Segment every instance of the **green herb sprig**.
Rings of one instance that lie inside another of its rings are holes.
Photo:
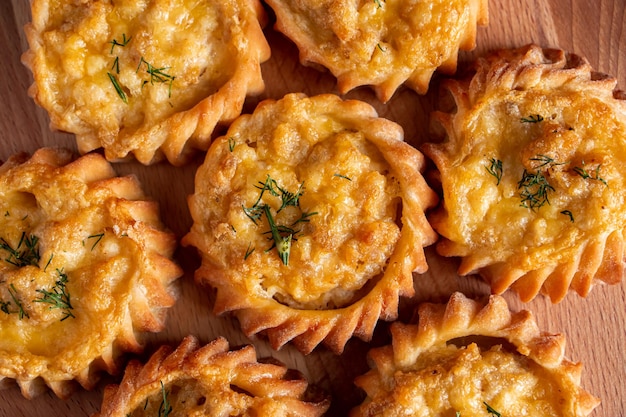
[[[549,192],[556,190],[548,182],[542,172],[538,171],[534,173],[529,172],[525,169],[522,175],[522,179],[518,183],[518,189],[523,190],[520,192],[521,206],[535,210],[546,204],[550,205],[549,196]]]
[[[274,215],[269,205],[261,202],[266,191],[274,197],[280,197],[281,203],[276,215],[288,206],[299,207],[300,198],[304,192],[304,183],[301,183],[296,192],[291,192],[279,186],[277,182],[269,175],[267,175],[265,182],[260,182],[255,187],[260,190],[259,196],[254,204],[250,207],[241,206],[247,217],[255,224],[265,215],[271,229],[263,234],[269,234],[272,245],[265,251],[267,252],[275,248],[280,258],[284,265],[288,265],[292,241],[296,240],[294,236],[301,231],[293,228],[296,224],[310,222],[309,217],[318,213],[316,212],[302,212],[300,217],[290,225],[281,225],[277,223]],[[245,260],[252,252],[249,245],[244,258]]]
[[[120,42],[115,39],[109,42],[111,46],[110,54],[114,54],[113,53],[115,46],[125,47],[130,41],[132,38],[132,36],[128,38],[127,38],[125,33],[123,33],[122,36],[122,42]]]
[[[495,177],[497,181],[495,185],[499,185],[501,181],[503,173],[503,164],[501,160],[495,158],[491,158],[489,159],[490,165],[486,166],[485,167],[489,174]]]
[[[584,179],[596,180],[601,182],[608,187],[608,184],[606,180],[600,176],[601,163],[598,165],[593,172],[593,174],[588,171],[585,167],[584,160],[581,167],[577,166],[573,168],[573,171]]]
[[[110,80],[113,85],[115,90],[118,95],[122,100],[124,103],[128,104],[128,100],[127,96],[125,92],[119,83],[118,79],[115,75],[109,72],[107,72],[107,74]]]
[[[574,218],[573,213],[569,210],[563,210],[559,213],[568,216],[569,218],[572,223],[574,222]]]
[[[486,406],[486,410],[488,413],[497,417],[501,417],[501,413],[500,413],[497,411],[487,403],[485,402],[482,403]]]
[[[556,161],[551,157],[543,154],[539,154],[529,159],[537,164],[534,165],[534,172],[524,169],[521,180],[518,183],[518,190],[520,190],[521,205],[532,210],[538,209],[546,204],[550,205],[549,197],[549,193],[555,191],[554,187],[550,184],[541,169],[548,169],[554,166],[564,164]]]
[[[137,73],[144,63],[146,67],[146,71],[150,76],[150,84],[159,83],[169,83],[168,90],[169,88],[168,95],[171,99],[172,84],[176,77],[166,73],[165,71],[169,69],[169,67],[163,67],[159,68],[154,66],[145,60],[143,56],[140,59],[139,65],[136,70]],[[145,80],[144,84],[148,82]]]
[[[544,117],[539,114],[534,114],[536,115],[529,115],[528,117],[524,117],[519,120],[523,123],[538,123],[543,121],[544,119]]]
[[[162,400],[162,401],[159,407],[159,411],[158,416],[161,417],[168,417],[169,415],[173,410],[168,398],[168,393],[165,389],[164,385],[162,381],[160,381],[161,386]]]
[[[30,318],[29,314],[25,311],[21,302],[18,296],[17,290],[13,284],[10,284],[9,289],[9,293],[13,301],[19,310],[15,313],[17,313],[20,320],[24,318],[24,317],[29,318]]]
[[[34,235],[27,235],[26,232],[22,232],[19,242],[14,249],[4,238],[0,238],[0,249],[1,249],[9,253],[5,260],[7,262],[18,267],[23,267],[29,265],[37,266],[40,260],[39,247],[38,249],[39,238]]]
[[[68,281],[68,276],[61,270],[57,269],[57,273],[59,274],[59,280],[57,280],[51,290],[37,289],[36,292],[40,293],[41,297],[33,301],[48,304],[50,305],[50,309],[59,309],[63,310],[63,316],[60,321],[63,321],[69,318],[76,318],[72,312],[73,308],[71,301],[70,294],[67,289],[66,285]]]

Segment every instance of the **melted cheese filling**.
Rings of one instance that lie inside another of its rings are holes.
[[[532,91],[512,91],[499,99],[489,100],[468,114],[464,128],[465,136],[448,156],[450,165],[439,167],[446,171],[443,180],[446,215],[438,221],[437,231],[453,242],[451,253],[463,256],[470,254],[472,264],[479,267],[505,261],[526,270],[532,269],[547,259],[560,260],[577,259],[580,243],[590,239],[605,239],[612,231],[622,229],[626,221],[623,209],[626,186],[626,150],[620,137],[626,131],[626,127],[613,111],[601,102],[572,92],[549,96]],[[502,162],[501,179],[489,171],[493,160]]]
[[[372,84],[378,84],[392,76],[396,78],[402,73],[405,80],[416,68],[434,70],[456,53],[469,21],[470,15],[467,0],[408,1],[392,0],[364,0],[359,2],[335,1],[330,5],[317,2],[287,2],[295,15],[303,20],[298,27],[307,28],[307,35],[313,38],[313,44],[320,45],[319,53],[328,60],[328,65],[336,75],[351,71],[360,79],[370,79]]]
[[[416,364],[409,369],[396,371],[389,382],[393,388],[392,393],[393,401],[385,405],[383,416],[411,415],[416,416],[449,416],[459,412],[461,416],[487,416],[486,403],[504,416],[561,416],[562,405],[565,401],[560,388],[548,371],[526,357],[506,352],[497,346],[482,352],[475,343],[466,347],[458,348],[454,345],[433,349],[421,355]]]
[[[399,238],[400,230],[396,218],[400,203],[400,186],[382,155],[361,133],[345,130],[335,120],[308,120],[298,117],[302,122],[297,131],[280,124],[272,135],[257,135],[259,131],[271,131],[254,126],[251,131],[241,131],[232,141],[235,145],[232,152],[224,151],[220,163],[229,179],[230,191],[208,185],[202,191],[208,201],[220,202],[207,210],[211,223],[207,226],[211,241],[207,246],[210,256],[236,285],[251,287],[247,292],[275,299],[293,307],[310,309],[339,307],[354,301],[361,289],[382,274]],[[265,204],[269,206],[276,225],[290,228],[294,231],[287,264],[283,263],[275,247],[268,218],[263,212],[255,222],[245,212],[257,204]],[[302,193],[297,207],[291,206],[279,211],[283,199],[265,190],[260,200],[262,186],[270,178],[276,186],[295,194],[302,186]],[[245,143],[248,137],[257,139],[253,144]]]
[[[168,1],[164,0],[145,1],[121,0],[112,5],[110,1],[91,1],[79,6],[67,5],[67,1],[50,1],[49,11],[51,15],[43,37],[46,55],[42,64],[41,76],[45,76],[52,96],[51,103],[56,113],[68,118],[65,129],[78,133],[96,129],[105,147],[112,147],[119,133],[121,139],[134,134],[144,126],[154,126],[176,113],[188,109],[218,89],[234,70],[231,57],[233,50],[227,44],[227,30],[214,2],[197,0]]]
[[[130,287],[138,274],[134,260],[141,256],[141,248],[131,239],[124,236],[127,227],[122,225],[115,231],[108,226],[110,213],[97,204],[91,205],[89,201],[96,195],[104,199],[108,198],[103,190],[87,191],[85,184],[66,177],[47,179],[47,186],[39,184],[49,173],[31,172],[32,176],[24,180],[4,178],[0,188],[0,236],[3,246],[0,251],[0,375],[12,378],[23,378],[43,375],[48,379],[72,377],[85,368],[111,344],[122,328]],[[77,198],[61,198],[68,190],[75,190]],[[33,183],[39,183],[36,194],[31,193]],[[64,287],[59,285],[63,275],[67,278]],[[61,302],[43,302],[55,298]]]

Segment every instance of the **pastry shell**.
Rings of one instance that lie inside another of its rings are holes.
[[[421,176],[424,160],[421,153],[403,141],[403,133],[399,125],[379,117],[371,105],[355,100],[344,101],[331,94],[309,97],[300,94],[290,94],[278,101],[266,100],[250,115],[243,115],[233,123],[226,135],[215,140],[196,176],[195,191],[188,201],[194,222],[182,245],[195,245],[202,257],[202,265],[196,272],[196,280],[218,289],[214,309],[217,314],[230,311],[236,314],[246,336],[264,332],[276,350],[291,340],[301,352],[309,353],[321,342],[339,354],[353,334],[368,341],[379,318],[393,321],[397,316],[399,296],[413,296],[413,271],[424,272],[427,266],[423,248],[437,239],[423,212],[437,203],[437,197]],[[285,240],[291,238],[288,259],[282,259],[273,239],[268,217],[262,210],[252,213],[254,206],[268,208]],[[278,188],[299,196],[297,204],[281,212]],[[277,195],[271,196],[267,185],[272,183]]]
[[[194,149],[207,150],[216,125],[230,122],[240,114],[247,94],[259,94],[265,88],[259,64],[269,58],[270,50],[259,24],[267,18],[258,0],[228,0],[192,2],[172,2],[165,0],[142,2],[132,0],[114,1],[32,0],[32,21],[24,27],[30,49],[23,55],[23,62],[33,72],[34,82],[28,91],[36,102],[48,112],[52,129],[74,133],[81,154],[103,147],[107,160],[122,160],[132,153],[142,164],[150,164],[165,158],[174,165],[186,163]]]
[[[93,389],[101,371],[116,373],[120,370],[122,352],[138,352],[142,350],[141,332],[155,332],[163,329],[167,309],[175,302],[176,293],[171,283],[183,273],[171,259],[177,240],[159,221],[157,203],[146,200],[136,177],[117,177],[111,166],[100,154],[88,154],[74,161],[71,151],[43,147],[30,157],[24,154],[13,156],[0,167],[0,236],[2,240],[0,267],[0,382],[3,387],[16,380],[25,398],[32,398],[48,386],[61,398],[69,396],[77,382],[86,389]]]
[[[427,415],[431,416],[516,415],[583,417],[590,414],[600,401],[580,387],[582,364],[571,362],[564,357],[565,345],[564,335],[541,332],[529,311],[511,312],[503,297],[491,295],[487,303],[472,300],[460,293],[454,293],[447,304],[424,303],[418,308],[418,324],[392,323],[392,345],[371,349],[369,354],[372,369],[355,380],[356,384],[366,392],[367,397],[362,404],[351,411],[350,417],[375,416]],[[499,413],[488,413],[488,408]]]
[[[298,372],[292,372],[283,365],[274,361],[258,362],[254,347],[250,345],[230,351],[228,342],[222,336],[203,346],[192,336],[187,336],[175,350],[167,346],[161,346],[144,365],[134,359],[128,364],[123,379],[119,385],[106,386],[101,411],[92,417],[127,417],[137,410],[142,410],[143,415],[161,415],[167,406],[175,415],[202,416],[244,415],[312,417],[322,416],[329,406],[328,399],[308,401],[308,383]]]
[[[626,153],[622,144],[626,134],[626,102],[623,94],[616,89],[616,79],[595,72],[584,58],[558,50],[529,45],[518,49],[498,51],[478,60],[468,79],[447,81],[446,85],[456,103],[456,111],[451,113],[437,112],[433,118],[445,128],[446,138],[442,143],[427,143],[420,149],[435,162],[443,193],[442,204],[428,219],[442,237],[437,246],[440,255],[461,257],[459,275],[480,274],[490,283],[493,292],[499,294],[512,287],[524,301],[532,300],[540,291],[554,302],[562,301],[570,289],[585,297],[595,283],[617,284],[624,276],[624,230],[623,199],[626,194]]]
[[[302,64],[326,67],[337,79],[339,93],[344,94],[358,86],[371,85],[380,101],[387,102],[402,83],[422,94],[427,91],[432,74],[438,69],[451,74],[456,70],[458,50],[472,50],[475,46],[477,25],[486,25],[488,21],[488,0],[438,0],[420,1],[372,0],[355,2],[346,0],[327,0],[322,2],[315,0],[266,0],[276,14],[276,29],[283,33],[297,45]]]

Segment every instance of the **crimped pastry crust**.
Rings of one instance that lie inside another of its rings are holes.
[[[134,0],[32,0],[32,22],[25,27],[30,49],[23,57],[23,63],[33,71],[34,82],[28,93],[49,113],[52,128],[76,134],[79,150],[83,153],[102,147],[108,160],[125,159],[131,152],[142,164],[150,164],[165,157],[175,165],[184,164],[193,149],[207,150],[216,124],[229,122],[239,115],[246,95],[260,93],[264,88],[259,64],[268,59],[270,51],[258,21],[266,18],[259,0],[188,0],[139,2]]]
[[[71,393],[74,379],[87,390],[93,388],[98,379],[98,371],[119,372],[119,355],[126,351],[141,351],[140,332],[163,330],[166,311],[176,300],[171,284],[182,272],[170,259],[176,245],[175,236],[164,229],[158,218],[157,203],[147,201],[135,176],[117,177],[109,163],[101,155],[89,154],[73,161],[71,152],[59,149],[44,148],[29,156],[15,155],[0,167],[0,296],[0,381],[16,380],[26,398],[32,398],[48,385],[59,397],[65,398]]]
[[[320,65],[327,68],[337,79],[339,92],[343,94],[358,86],[371,85],[382,102],[388,101],[400,85],[406,82],[409,87],[422,94],[426,92],[433,72],[438,69],[448,73],[456,70],[458,50],[472,50],[475,46],[477,25],[486,25],[488,20],[488,0],[430,0],[426,1],[374,0],[349,1],[345,0],[267,0],[276,14],[276,28],[292,40],[299,48],[301,62],[306,65]]]
[[[136,417],[161,415],[168,404],[172,411],[162,415],[178,416],[276,416],[309,417],[322,416],[330,402],[326,399],[310,401],[306,400],[308,384],[301,374],[292,372],[283,365],[274,361],[265,363],[257,361],[256,352],[253,346],[249,345],[236,350],[229,350],[228,341],[220,337],[202,347],[194,336],[187,336],[175,350],[165,345],[156,351],[145,365],[133,360],[127,366],[121,385],[106,386],[101,411],[92,417]]]
[[[250,335],[265,331],[275,349],[292,340],[301,351],[308,353],[322,341],[338,354],[352,334],[368,341],[379,318],[392,321],[397,315],[398,297],[414,295],[412,271],[424,272],[427,268],[423,247],[434,242],[436,235],[425,218],[424,211],[436,203],[436,195],[426,184],[420,172],[425,164],[421,153],[404,142],[401,128],[391,121],[380,118],[370,105],[356,100],[343,101],[333,94],[308,97],[301,94],[289,94],[279,101],[267,100],[261,103],[252,115],[242,116],[233,123],[227,134],[214,142],[196,176],[195,192],[188,201],[194,224],[182,244],[196,246],[202,256],[202,265],[196,272],[197,280],[217,288],[216,313],[235,311],[245,334]],[[275,243],[290,237],[288,259],[282,259]],[[283,191],[299,195],[298,204],[279,209],[285,200]],[[279,239],[273,239],[266,208],[280,233]],[[275,196],[265,189],[268,182],[274,188]]]
[[[419,324],[404,324],[397,322],[392,324],[392,345],[373,349],[369,353],[372,369],[356,379],[355,383],[367,393],[365,401],[351,412],[351,417],[424,415],[433,416],[488,416],[487,405],[504,416],[557,416],[580,417],[589,415],[600,401],[579,387],[582,365],[564,359],[565,339],[563,335],[540,332],[530,311],[511,313],[504,299],[496,295],[491,296],[486,304],[472,300],[459,293],[454,293],[447,304],[423,303],[418,310]]]
[[[542,292],[558,303],[570,289],[585,297],[595,283],[618,283],[624,274],[624,217],[623,201],[626,196],[626,104],[613,78],[593,71],[585,59],[561,50],[543,50],[537,46],[531,45],[519,49],[499,51],[477,61],[475,72],[465,81],[449,81],[447,86],[455,100],[457,108],[455,113],[435,113],[434,118],[442,124],[448,136],[443,143],[425,145],[422,149],[435,162],[440,174],[443,193],[442,205],[429,219],[442,238],[436,248],[443,256],[461,256],[460,275],[479,273],[491,284],[493,293],[501,293],[511,286],[525,302]]]

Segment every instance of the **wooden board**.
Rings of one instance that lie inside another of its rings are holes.
[[[490,6],[490,26],[479,29],[478,48],[474,52],[461,54],[461,60],[466,61],[490,49],[519,46],[532,42],[551,47],[559,47],[586,56],[596,69],[616,76],[621,87],[626,90],[626,2],[621,0],[492,0]],[[594,412],[594,416],[626,416],[624,396],[626,376],[626,282],[617,285],[596,287],[586,300],[572,293],[561,304],[553,305],[542,296],[524,305],[512,294],[504,294],[514,310],[525,308],[534,312],[541,327],[548,331],[565,333],[568,340],[567,354],[571,359],[585,363],[581,385],[602,399],[602,405]],[[255,343],[259,356],[272,356],[303,372],[311,382],[333,394],[333,404],[328,416],[342,416],[362,400],[362,393],[352,385],[353,378],[368,369],[365,354],[370,347],[388,342],[386,325],[381,323],[370,345],[358,340],[350,341],[343,356],[336,356],[322,348],[305,357],[289,345],[276,353],[261,339],[249,340],[239,330],[236,320],[229,317],[216,317],[211,312],[211,290],[195,288],[192,277],[199,260],[193,249],[180,249],[176,257],[185,270],[185,276],[180,280],[181,300],[171,311],[166,331],[149,337],[146,352],[150,353],[161,343],[177,344],[186,334],[196,334],[204,343],[222,334],[234,345]],[[26,90],[31,81],[31,74],[19,61],[27,46],[22,28],[29,19],[29,0],[1,0],[0,5],[0,54],[3,70],[0,79],[0,160],[20,151],[31,152],[42,146],[64,146],[76,149],[72,135],[49,131],[47,115],[27,96]],[[164,164],[148,167],[135,163],[116,164],[115,168],[120,175],[135,173],[142,182],[147,193],[160,203],[163,219],[179,237],[185,234],[191,223],[186,204],[186,196],[192,192],[194,172],[201,160],[201,154],[194,163],[179,169]],[[261,98],[281,98],[287,92],[302,91],[310,95],[325,92],[335,92],[335,80],[328,74],[300,66],[297,60],[297,49],[269,26],[266,31],[273,53],[271,60],[262,66],[267,88],[263,96],[247,101],[245,111],[250,112]],[[99,409],[103,385],[117,379],[107,376],[97,390],[90,392],[79,391],[69,400],[61,401],[48,392],[31,401],[23,399],[15,386],[0,392],[0,416],[65,417],[87,416]],[[405,129],[407,141],[416,145],[428,139],[427,117],[437,97],[437,76],[428,95],[420,96],[409,90],[401,90],[385,105],[378,102],[366,87],[346,95],[373,103],[381,115],[397,122]],[[403,303],[400,320],[408,320],[414,304],[423,300],[444,300],[456,289],[471,295],[489,293],[486,285],[476,277],[460,278],[455,275],[455,261],[438,258],[431,247],[428,251],[430,272],[415,278],[418,296]]]

